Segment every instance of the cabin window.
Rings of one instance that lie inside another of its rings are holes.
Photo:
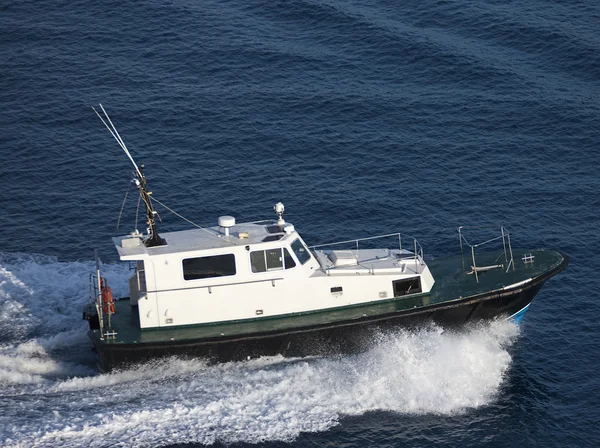
[[[299,239],[296,239],[291,245],[291,247],[295,254],[301,264],[305,264],[310,258],[310,254],[306,248]]]
[[[277,248],[273,249],[269,249],[262,251],[255,251],[250,253],[251,271],[255,273],[293,268],[296,264],[286,248]]]
[[[285,269],[289,269],[292,268],[296,266],[296,264],[294,260],[289,252],[286,248],[283,249],[284,255]]]
[[[136,285],[139,290],[139,292],[143,292],[144,293],[147,291],[146,282],[144,263],[144,261],[137,261],[137,265],[136,276],[137,285]]]
[[[235,255],[231,254],[227,254],[225,255],[219,255],[186,259],[183,260],[183,271],[185,280],[192,280],[236,275]]]
[[[276,270],[283,269],[283,261],[282,252],[280,248],[276,249],[270,249],[264,251],[265,255],[266,263],[267,270]]]
[[[253,273],[262,272],[266,272],[266,261],[264,251],[256,251],[250,253],[251,269]]]
[[[415,277],[407,279],[393,281],[393,285],[394,297],[402,296],[410,294],[418,293],[422,292],[421,286],[420,277]]]

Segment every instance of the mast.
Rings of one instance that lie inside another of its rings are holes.
[[[156,226],[155,216],[157,213],[154,209],[151,200],[152,191],[148,191],[146,178],[143,172],[145,166],[142,164],[139,170],[134,173],[136,176],[135,182],[139,189],[141,197],[146,209],[148,229],[149,236],[144,241],[145,246],[152,247],[166,245],[166,240],[159,236]]]
[[[147,181],[143,171],[145,165],[138,166],[134,160],[111,120],[102,105],[103,104],[99,104],[106,119],[103,118],[93,106],[92,108],[96,114],[101,120],[106,127],[130,160],[135,168],[134,176],[135,176],[134,182],[140,191],[140,195],[146,209],[147,222],[148,226],[148,236],[144,241],[145,247],[153,247],[165,245],[167,244],[166,240],[160,237],[157,230],[155,216],[157,213],[153,207],[151,199],[152,192],[148,190]]]

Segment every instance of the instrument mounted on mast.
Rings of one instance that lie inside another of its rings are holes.
[[[147,181],[143,171],[145,165],[138,166],[134,160],[111,120],[102,105],[99,105],[106,119],[103,118],[93,106],[92,108],[98,116],[130,160],[135,168],[134,177],[134,181],[140,192],[140,197],[144,204],[146,210],[148,229],[148,236],[144,241],[145,247],[151,247],[162,246],[167,244],[166,240],[159,236],[156,225],[155,217],[157,213],[154,209],[151,199],[152,192],[148,190]]]

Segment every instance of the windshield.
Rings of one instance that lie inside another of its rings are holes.
[[[301,264],[305,264],[310,258],[310,254],[306,248],[299,239],[296,239],[291,245],[291,247],[296,256],[298,260]]]

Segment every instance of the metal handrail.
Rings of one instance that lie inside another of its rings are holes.
[[[468,227],[464,226],[459,226],[458,229],[463,271],[465,268],[463,242],[471,248],[471,255],[473,264],[472,269],[477,282],[479,282],[478,277],[478,272],[476,263],[475,250],[477,248],[502,239],[504,256],[506,265],[506,273],[508,272],[511,266],[514,272],[515,268],[510,237],[510,233],[504,226],[500,226],[501,236],[489,239],[483,242],[475,244],[470,244],[465,237],[463,233],[463,229],[469,228],[473,229],[492,228],[487,226],[472,226]],[[499,258],[503,255],[501,254],[498,258]]]
[[[102,289],[103,285],[108,286],[105,278],[102,278],[100,268],[100,262],[97,250],[94,251],[95,259],[95,272],[90,273],[90,285],[89,289],[90,297],[90,301],[95,306],[99,321],[100,339],[104,340],[104,337],[114,337],[117,333],[112,329],[111,320],[112,311],[105,313],[103,311]],[[106,314],[107,322],[106,328],[104,318]]]
[[[412,240],[414,246],[412,259],[413,257],[415,261],[419,260],[422,264],[424,260],[424,252],[422,247],[416,238],[398,233],[393,233],[389,234],[381,235],[356,239],[342,241],[309,246],[310,250],[332,246],[352,243],[356,245],[356,250],[358,253],[359,247],[359,242],[385,238],[396,237],[398,238],[398,246],[401,252],[403,251],[403,238],[406,240]]]
[[[104,339],[104,322],[103,311],[101,303],[101,299],[99,291],[99,284],[97,271],[94,273],[90,273],[89,286],[89,298],[90,302],[94,307],[98,316],[99,321],[100,337],[101,340]]]
[[[205,285],[196,286],[181,288],[177,288],[158,290],[147,291],[148,294],[153,293],[159,293],[173,291],[177,291],[197,289],[209,289],[227,286],[232,286],[248,284],[256,283],[269,282],[274,283],[272,282],[284,280],[284,277],[278,277],[276,278],[267,278],[263,279],[246,281],[242,282],[234,282],[221,284]],[[271,272],[277,272],[284,269],[279,269]]]

